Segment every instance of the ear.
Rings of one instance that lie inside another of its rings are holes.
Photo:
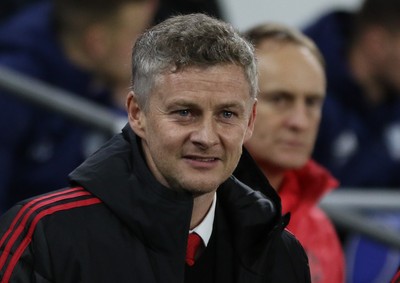
[[[257,108],[257,99],[255,99],[253,104],[252,107],[248,122],[247,128],[244,139],[244,143],[248,141],[251,137],[253,133],[256,116]]]
[[[146,119],[145,114],[141,108],[139,106],[136,95],[131,91],[128,95],[127,97],[126,106],[128,114],[128,121],[132,130],[140,137],[143,138],[145,137],[145,131]]]

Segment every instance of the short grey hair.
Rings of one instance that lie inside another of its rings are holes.
[[[193,14],[174,16],[151,28],[138,38],[133,48],[132,57],[132,89],[137,98],[139,106],[143,109],[147,108],[149,94],[156,83],[159,76],[170,72],[178,72],[190,67],[204,67],[227,64],[234,64],[241,67],[249,84],[249,95],[255,98],[258,90],[256,60],[253,46],[231,25],[222,21],[203,14]]]

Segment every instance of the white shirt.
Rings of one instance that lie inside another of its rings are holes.
[[[193,229],[188,232],[190,233],[195,232],[200,236],[203,241],[205,247],[207,247],[207,245],[210,239],[212,232],[213,228],[213,224],[215,215],[216,199],[217,197],[215,192],[212,204],[207,214],[201,223]]]

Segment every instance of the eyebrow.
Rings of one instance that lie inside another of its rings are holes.
[[[296,95],[292,92],[287,90],[281,89],[275,89],[277,90],[272,90],[260,92],[259,93],[258,95],[261,97],[264,96],[276,95],[278,94],[290,97],[295,97]],[[325,93],[315,92],[306,92],[305,95],[307,97],[325,98]]]
[[[219,106],[221,108],[243,108],[243,104],[239,103],[232,102],[230,103],[224,103]]]
[[[177,105],[186,107],[191,108],[198,108],[198,104],[197,104],[194,102],[187,100],[183,98],[178,98],[180,99],[172,100],[168,103],[168,107],[171,106],[175,106]],[[244,106],[242,103],[236,102],[228,102],[226,103],[222,103],[219,105],[216,106],[219,108],[244,108]]]

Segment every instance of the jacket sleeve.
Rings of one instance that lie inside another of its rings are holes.
[[[38,253],[32,244],[33,233],[39,234],[29,228],[34,227],[40,227],[40,225],[33,226],[28,223],[30,220],[23,206],[17,206],[11,207],[11,209],[1,216],[0,221],[0,283],[19,282],[24,282],[47,283],[52,282],[45,278],[38,269],[38,263],[44,266],[44,264],[41,260],[42,249]],[[40,242],[45,242],[43,238]]]

